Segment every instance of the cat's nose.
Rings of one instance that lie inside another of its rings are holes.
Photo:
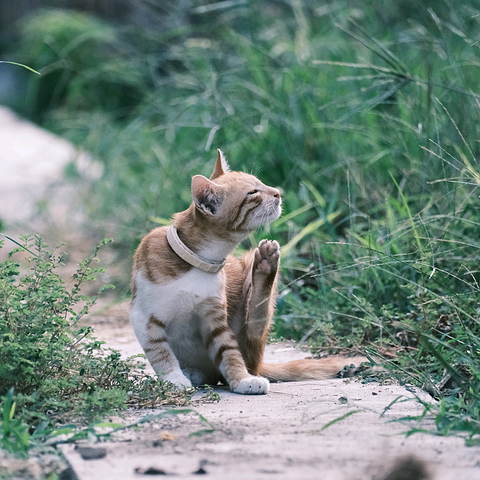
[[[273,193],[272,191],[273,196],[275,199],[274,201],[275,205],[279,206],[282,202],[280,192],[278,189],[273,189]]]

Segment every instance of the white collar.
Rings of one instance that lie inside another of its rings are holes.
[[[178,256],[191,265],[207,273],[218,273],[224,266],[226,262],[226,259],[219,261],[208,260],[201,257],[188,248],[180,239],[177,232],[177,228],[173,225],[170,225],[167,231],[167,240],[170,246]]]

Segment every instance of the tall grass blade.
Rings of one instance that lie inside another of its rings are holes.
[[[41,73],[30,67],[26,65],[21,64],[16,62],[8,61],[0,61],[0,63],[7,64],[9,64],[22,67],[38,75],[41,75]]]
[[[321,432],[338,422],[343,420],[354,414],[361,412],[363,410],[353,410],[325,424],[319,431],[320,432]]]

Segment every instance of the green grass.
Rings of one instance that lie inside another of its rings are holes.
[[[215,3],[212,11],[201,2],[188,2],[188,14],[172,1],[161,14],[152,7],[150,15],[157,28],[113,24],[81,14],[51,10],[23,22],[21,42],[9,48],[10,57],[42,73],[27,79],[27,93],[15,107],[88,151],[104,164],[103,177],[93,183],[85,205],[97,235],[115,236],[120,258],[129,258],[140,238],[161,219],[166,219],[190,203],[190,176],[211,173],[216,147],[224,149],[233,168],[255,173],[266,183],[283,188],[284,214],[267,232],[260,232],[243,245],[245,249],[267,235],[282,241],[283,281],[273,335],[307,341],[323,351],[367,349],[382,357],[399,381],[414,383],[432,392],[441,402],[434,410],[441,434],[463,428],[473,443],[478,436],[480,371],[478,189],[480,185],[478,129],[480,106],[478,83],[480,10],[473,1],[452,6],[448,1],[383,0],[317,2],[274,0],[261,2]],[[73,163],[69,171],[71,181],[84,181]],[[120,292],[128,287],[119,280]]]

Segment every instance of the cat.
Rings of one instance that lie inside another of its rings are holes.
[[[276,240],[262,240],[257,247],[238,259],[230,255],[241,241],[259,227],[274,221],[280,216],[282,202],[279,190],[265,185],[253,175],[231,171],[222,152],[218,149],[218,157],[210,180],[201,175],[194,175],[191,185],[193,201],[188,209],[174,215],[172,225],[156,228],[143,238],[135,253],[131,287],[132,295],[130,318],[137,337],[156,373],[179,388],[205,384],[215,385],[220,381],[228,383],[232,391],[241,394],[267,394],[269,389],[269,381],[286,381],[330,378],[356,359],[333,357],[317,360],[298,360],[280,364],[263,363],[264,351],[275,306],[280,255],[280,246]]]

